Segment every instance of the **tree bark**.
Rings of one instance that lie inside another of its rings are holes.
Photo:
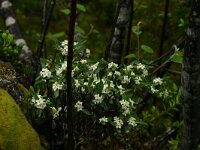
[[[189,21],[189,25],[187,31],[186,43],[185,47],[183,64],[182,75],[182,80],[183,92],[182,90],[183,98],[183,119],[184,117],[183,133],[180,146],[180,150],[197,150],[197,148],[200,143],[200,110],[199,112],[200,106],[200,1],[196,0],[193,0],[192,10],[190,16]]]
[[[120,64],[121,60],[121,57],[124,46],[125,33],[126,27],[128,23],[129,19],[129,11],[130,1],[132,0],[119,0],[118,5],[115,21],[113,28],[109,45],[108,45],[105,58],[110,62],[114,62]]]

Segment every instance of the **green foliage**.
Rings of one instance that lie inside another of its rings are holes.
[[[1,31],[0,34],[0,58],[1,60],[10,61],[8,60],[12,61],[17,59],[15,58],[18,58],[21,53],[22,49],[22,45],[20,46],[15,46],[14,42],[13,35],[7,32],[7,31],[5,32]]]

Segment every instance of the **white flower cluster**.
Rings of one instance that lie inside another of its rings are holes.
[[[161,78],[159,77],[158,77],[154,79],[153,82],[155,85],[162,85],[163,82]]]
[[[129,125],[131,125],[133,127],[137,126],[136,121],[137,120],[133,117],[130,117],[128,121],[127,121]]]
[[[121,107],[123,111],[122,115],[123,114],[125,116],[129,114],[130,114],[131,110],[131,108],[133,108],[134,101],[133,103],[133,101],[129,99],[130,100],[124,100],[124,99],[120,101]]]
[[[78,112],[83,110],[83,103],[81,101],[77,101],[76,105],[75,103],[75,108],[76,108]]]
[[[118,68],[118,64],[112,62],[108,64],[108,69],[113,69],[114,70]]]
[[[61,76],[62,72],[67,69],[67,61],[64,61],[61,66],[57,71],[56,69],[56,74],[57,76]]]
[[[47,105],[47,100],[44,99],[41,95],[37,95],[37,99],[36,99],[33,97],[31,101],[33,103],[36,108],[40,109],[44,109]]]
[[[103,99],[103,97],[98,94],[96,94],[94,95],[95,99],[93,100],[94,104],[98,104],[102,103]]]
[[[52,86],[53,91],[62,90],[63,86],[63,82],[62,84],[60,84],[56,81]]]
[[[104,124],[108,122],[108,118],[106,118],[105,116],[101,118],[99,118],[99,123]]]
[[[120,118],[116,116],[112,119],[114,119],[115,126],[117,129],[121,129],[121,128],[123,124],[122,118],[121,120]]]
[[[42,68],[42,70],[40,72],[40,76],[44,78],[50,78],[51,76],[51,71],[50,70],[46,68]]]

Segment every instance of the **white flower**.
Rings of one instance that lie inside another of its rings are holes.
[[[112,62],[108,64],[108,69],[112,69],[110,68],[114,69],[118,68],[118,64]]]
[[[135,76],[135,73],[133,72],[131,72],[131,76]]]
[[[144,65],[141,63],[137,64],[137,67],[136,67],[139,71],[141,68],[141,70],[145,69],[145,65]]]
[[[145,77],[148,75],[148,70],[144,69],[143,72],[142,76]]]
[[[79,68],[76,66],[73,70],[73,72],[79,71]]]
[[[68,53],[68,46],[64,46],[66,47],[60,47],[61,54],[64,56],[66,56]]]
[[[102,93],[107,94],[109,93],[108,86],[108,84],[104,84],[103,88]],[[105,83],[104,81],[103,83]]]
[[[119,76],[121,76],[121,73],[118,71],[116,71],[115,70],[114,75]]]
[[[141,80],[142,81],[141,77],[137,76],[135,79],[135,83],[136,85],[140,84]]]
[[[137,125],[135,121],[136,119],[134,117],[130,117],[128,121],[127,121],[129,125],[133,126],[134,127]]]
[[[86,52],[86,56],[89,57],[90,55],[90,51],[87,47]]]
[[[152,94],[153,93],[157,93],[159,91],[152,86],[150,87],[151,89]]]
[[[129,101],[123,100],[120,101],[120,103],[123,110],[124,108],[124,110],[128,108],[129,108]]]
[[[119,90],[121,95],[125,92],[123,87],[121,86],[123,85],[118,85],[120,86],[117,86]]]
[[[154,79],[153,82],[155,85],[161,85],[163,82],[161,78],[159,77],[158,77]]]
[[[86,60],[82,59],[84,60],[79,61],[83,64],[87,63],[87,60]]]
[[[62,64],[61,68],[64,70],[67,69],[67,61],[64,61]]]
[[[53,119],[54,119],[59,116],[59,114],[62,109],[60,106],[57,110],[55,107],[51,107],[53,114]]]
[[[133,70],[133,66],[132,65],[128,65],[127,67],[127,71],[131,71],[132,68]]]
[[[130,82],[130,78],[128,76],[124,76],[123,79],[122,83],[129,83]]]
[[[50,78],[51,77],[51,73],[47,68],[43,68],[40,72],[40,75],[44,78]]]
[[[56,81],[52,86],[53,91],[61,90],[63,88],[63,84],[60,84]]]
[[[76,111],[81,111],[83,108],[82,102],[78,101],[75,105],[75,108],[78,110]]]
[[[61,42],[61,46],[63,46],[63,47],[68,45],[68,40],[65,40]]]
[[[57,71],[56,69],[56,74],[57,76],[61,76],[61,75],[63,71],[62,67],[61,69],[60,67]]]
[[[99,118],[99,123],[100,123],[104,124],[108,122],[108,118],[106,118],[105,116],[101,118]]]
[[[95,99],[92,101],[96,104],[102,103],[103,99],[103,97],[98,94],[96,94],[94,95]]]
[[[99,62],[96,63],[91,66],[91,67],[93,71],[96,70],[99,64]]]
[[[41,95],[38,95],[38,99],[33,98],[32,101],[34,104],[36,108],[40,109],[44,109],[46,107],[47,103],[47,102],[44,98],[43,99]]]
[[[130,114],[130,108],[128,108],[124,110],[122,114],[125,116],[128,114]]]
[[[113,88],[115,87],[115,84],[114,86],[113,81],[110,81],[110,87]]]
[[[167,89],[163,92],[163,97],[165,98],[169,96],[169,93]]]
[[[122,124],[123,126],[123,121],[117,117],[114,117],[114,121],[116,125],[117,130],[118,129],[121,129]]]
[[[112,76],[112,72],[109,72],[108,75],[110,78]]]
[[[80,85],[79,81],[75,79],[74,82],[75,80],[75,86],[76,88],[80,87]]]

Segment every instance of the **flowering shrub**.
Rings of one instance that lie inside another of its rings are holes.
[[[112,62],[109,63],[102,59],[98,62],[94,62],[90,60],[90,50],[84,47],[84,43],[74,43],[74,52],[72,77],[74,112],[74,116],[85,115],[87,119],[90,118],[97,125],[107,126],[116,128],[118,132],[125,129],[126,133],[127,132],[136,127],[142,122],[136,115],[135,111],[137,106],[142,99],[144,91],[147,91],[164,100],[169,97],[169,90],[165,88],[166,81],[158,77],[154,78],[149,76],[148,71],[149,67],[141,62],[134,61],[127,65],[119,65]],[[48,116],[51,111],[51,117],[55,120],[62,116],[63,112],[67,112],[67,108],[62,99],[63,92],[66,92],[66,81],[65,76],[67,65],[67,60],[68,42],[64,40],[57,49],[58,49],[56,57],[52,59],[41,59],[42,70],[36,80],[35,91],[32,92],[33,96],[30,101],[35,111],[35,116],[42,119]]]

